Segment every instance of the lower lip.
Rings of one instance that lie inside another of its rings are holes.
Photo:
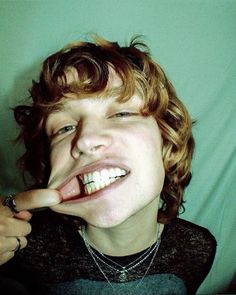
[[[123,177],[109,185],[110,186],[104,187],[104,188],[84,197],[79,197],[78,199],[76,195],[74,198],[75,199],[71,199],[67,201],[61,203],[66,204],[68,204],[79,203],[91,200],[94,200],[99,198],[103,196],[108,194],[121,184],[128,178],[129,174],[128,174],[124,177]]]

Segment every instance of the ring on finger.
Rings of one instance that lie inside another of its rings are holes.
[[[12,194],[7,196],[3,199],[2,204],[3,206],[7,206],[13,213],[19,213],[19,212],[16,208],[16,203],[14,199],[14,196],[16,196]]]
[[[11,251],[17,253],[21,248],[21,242],[20,238],[16,236],[15,239],[16,237],[17,243],[17,244],[14,250]]]

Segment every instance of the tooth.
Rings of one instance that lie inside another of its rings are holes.
[[[87,174],[88,178],[88,182],[91,182],[92,180],[92,173],[89,173]]]
[[[100,189],[105,187],[106,185],[103,179],[101,179],[99,185],[100,185]]]
[[[115,168],[115,172],[116,176],[120,176],[121,174],[121,169],[119,168]]]
[[[122,169],[121,170],[121,175],[125,175],[126,173],[126,171]]]
[[[92,178],[94,182],[98,182],[100,179],[100,173],[97,171],[95,171],[92,175],[93,177]]]
[[[110,184],[110,178],[105,178],[104,181],[106,186]]]
[[[83,180],[84,178],[84,183],[87,183],[88,181],[88,174],[84,174]]]
[[[104,170],[101,170],[100,174],[102,179],[105,180],[105,179],[109,179],[109,173],[107,169],[102,169]]]
[[[96,188],[94,183],[89,184],[91,185],[91,191],[92,193],[95,192]]]
[[[86,186],[85,184],[84,189],[86,194],[88,194],[87,184]]]
[[[88,194],[90,194],[92,190],[91,184],[87,184],[86,186],[87,188]]]
[[[100,182],[95,182],[94,184],[95,186],[96,191],[97,190],[101,189],[101,187]]]
[[[113,169],[112,167],[109,171],[110,178],[111,177],[115,177],[116,175],[114,167]]]

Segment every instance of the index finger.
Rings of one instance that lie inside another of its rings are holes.
[[[34,209],[39,208],[47,207],[59,204],[61,201],[61,196],[59,192],[59,191],[52,189],[36,189],[27,191],[18,194],[14,197],[16,205],[16,210],[18,211]]]

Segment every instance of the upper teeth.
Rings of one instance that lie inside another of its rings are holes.
[[[80,177],[84,185],[85,185],[91,182],[96,182],[94,183],[101,182],[110,183],[110,179],[121,176],[126,175],[126,171],[117,167],[117,168],[102,169],[101,171],[96,171],[89,173],[81,175]]]
[[[87,195],[91,194],[107,186],[108,186],[117,180],[122,176],[126,175],[126,171],[122,169],[118,168],[112,168],[108,169],[104,169],[100,171],[95,171],[90,173],[84,174],[79,176],[82,181],[84,185],[84,190]]]

